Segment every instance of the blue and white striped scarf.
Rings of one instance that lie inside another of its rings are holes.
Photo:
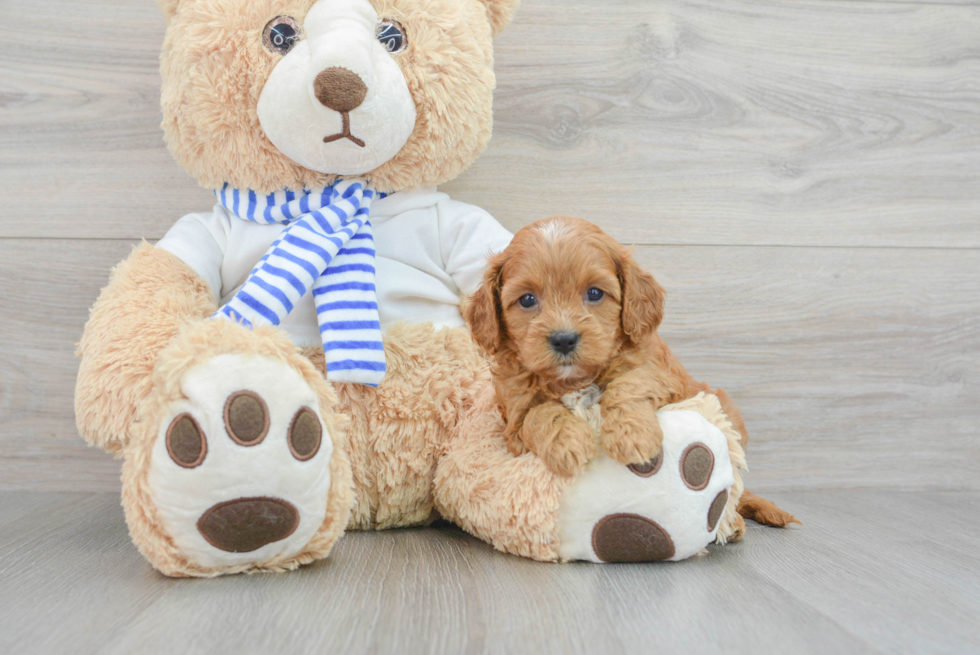
[[[299,192],[281,191],[267,195],[226,187],[214,192],[220,204],[239,218],[261,224],[281,223],[287,226],[257,264],[240,290],[216,315],[230,318],[249,327],[255,324],[278,325],[308,291],[312,289],[327,366],[327,378],[333,382],[352,382],[378,387],[386,371],[375,284],[375,252],[371,225],[368,219],[371,201],[383,196],[361,179],[344,179],[324,188]]]

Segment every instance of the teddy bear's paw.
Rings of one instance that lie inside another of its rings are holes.
[[[728,502],[729,492],[735,481],[725,434],[696,411],[659,411],[658,416],[664,435],[661,451],[651,460],[643,464],[622,465],[601,452],[576,478],[563,494],[559,513],[560,557],[564,560],[590,560],[596,562],[630,562],[684,559],[696,554],[715,540],[721,516]]]
[[[268,357],[221,354],[190,370],[181,382],[183,398],[172,403],[160,424],[148,472],[148,490],[168,536],[185,557],[200,567],[215,568],[268,563],[299,555],[325,520],[330,482],[330,460],[334,444],[318,412],[318,396],[297,371],[281,361]]]

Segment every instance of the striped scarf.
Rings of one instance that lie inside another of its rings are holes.
[[[267,195],[258,195],[254,191],[234,189],[227,185],[214,192],[221,205],[239,218],[261,224],[281,223],[287,226],[256,265],[243,286],[215,315],[229,318],[249,327],[255,324],[278,325],[308,291],[312,289],[327,366],[327,378],[333,382],[352,382],[378,387],[386,370],[375,288],[375,253],[369,211],[372,200],[383,196],[361,179],[342,179],[325,188],[302,192],[280,191]]]

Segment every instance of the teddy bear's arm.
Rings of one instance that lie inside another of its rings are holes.
[[[186,321],[208,317],[218,309],[208,284],[185,263],[169,251],[143,243],[135,248],[132,254],[113,270],[109,283],[102,291],[92,310],[76,352],[81,358],[75,394],[76,421],[78,429],[87,442],[110,452],[119,452],[128,440],[128,430],[135,420],[138,404],[152,389],[152,372],[160,353]]]
[[[511,242],[512,234],[502,226],[487,212],[481,208],[454,200],[446,200],[438,203],[440,253],[446,271],[462,294],[466,295],[474,293],[482,282],[483,273],[490,255],[501,251]]]
[[[223,296],[222,266],[225,261],[231,227],[230,218],[227,213],[216,208],[215,212],[208,213],[190,214],[180,219],[156,245],[176,256],[207,282],[216,300]],[[245,265],[250,269],[251,261]]]

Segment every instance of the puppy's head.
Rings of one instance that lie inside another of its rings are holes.
[[[627,249],[592,224],[581,219],[558,217],[538,221],[521,229],[506,250],[491,259],[481,288],[473,295],[464,315],[477,341],[490,355],[517,360],[523,367],[543,378],[571,383],[596,376],[622,348],[635,346],[656,330],[662,319],[665,293],[652,276],[639,268]]]

